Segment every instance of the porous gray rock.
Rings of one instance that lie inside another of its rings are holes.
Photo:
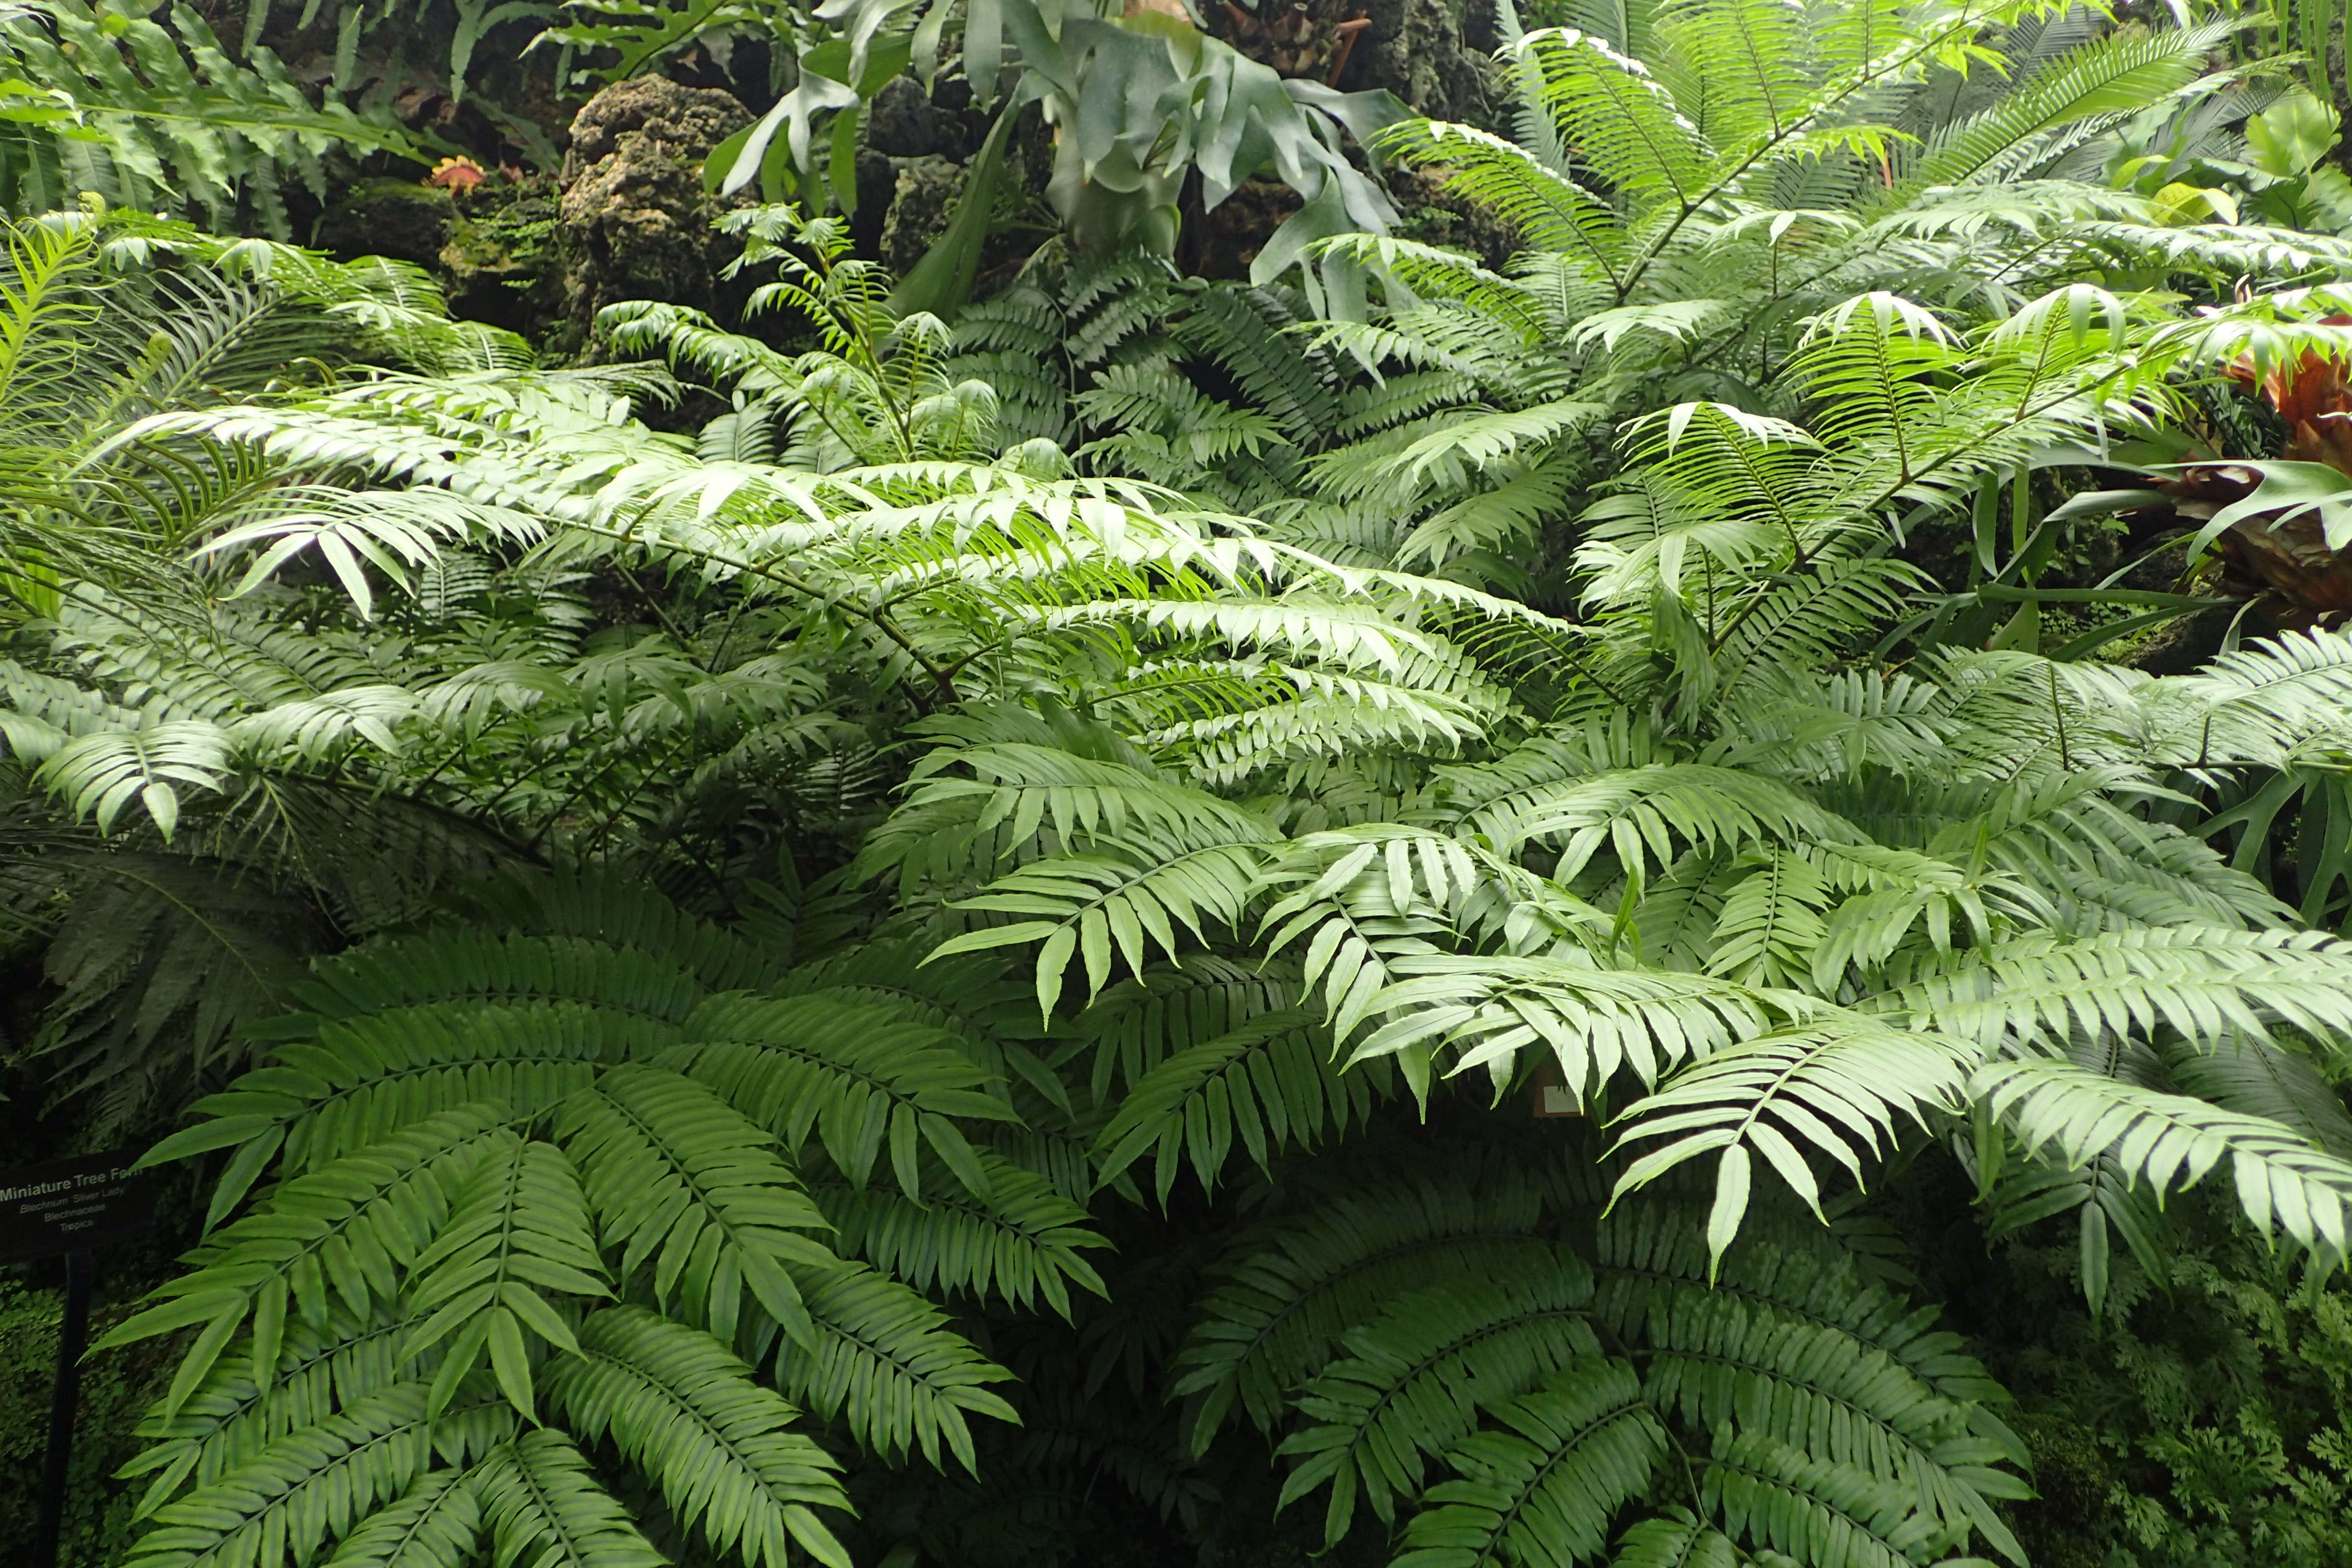
[[[1450,0],[1360,0],[1370,25],[1357,40],[1343,85],[1352,89],[1386,88],[1416,113],[1438,120],[1482,124],[1490,112],[1477,59],[1465,47],[1461,20]],[[1486,0],[1466,0],[1474,7]]]
[[[659,77],[642,77],[610,87],[587,102],[574,120],[559,208],[566,310],[573,333],[584,342],[597,310],[622,300],[651,299],[708,310],[719,301],[720,274],[738,250],[712,224],[733,202],[705,195],[701,170],[708,153],[753,118],[741,103],[724,90],[686,87]]]
[[[435,185],[380,177],[360,181],[346,189],[318,220],[313,242],[341,258],[380,256],[427,265],[435,262],[458,218],[450,193]]]

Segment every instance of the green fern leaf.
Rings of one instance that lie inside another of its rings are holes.
[[[1014,1409],[985,1385],[1010,1379],[1011,1374],[981,1356],[964,1339],[947,1329],[944,1314],[904,1285],[857,1264],[842,1264],[826,1270],[805,1270],[801,1278],[816,1342],[806,1353],[788,1341],[779,1348],[775,1366],[778,1384],[821,1416],[842,1419],[860,1445],[888,1458],[919,1450],[934,1467],[940,1464],[942,1448],[976,1475],[977,1460],[965,1416],[970,1413],[1017,1424]]]
[[[689,1021],[685,1043],[663,1060],[709,1087],[794,1151],[814,1132],[829,1159],[855,1183],[864,1184],[886,1149],[901,1191],[920,1201],[919,1152],[928,1147],[974,1196],[987,1196],[987,1180],[956,1119],[1012,1122],[1019,1118],[1004,1101],[985,1091],[986,1076],[944,1031],[896,1007],[849,1005],[821,994],[774,999],[716,997]]]
[[[833,1256],[804,1232],[830,1228],[764,1132],[705,1086],[665,1068],[637,1065],[614,1069],[558,1110],[556,1136],[580,1167],[602,1245],[622,1250],[617,1274],[625,1285],[647,1274],[655,1300],[709,1327],[722,1344],[734,1342],[747,1290],[759,1309],[799,1343],[813,1344],[817,1338],[791,1266],[824,1268]]]
[[[1935,1521],[1914,1510],[1906,1490],[1853,1468],[1812,1459],[1766,1435],[1743,1434],[1720,1439],[1702,1480],[1702,1496],[1709,1510],[1719,1510],[1727,1534],[1801,1561],[1841,1568],[1901,1568],[1916,1561],[1936,1531]]]
[[[810,1193],[835,1228],[834,1248],[845,1257],[859,1258],[922,1291],[939,1288],[982,1297],[993,1294],[1026,1310],[1037,1297],[1066,1319],[1070,1316],[1069,1285],[1106,1297],[1107,1289],[1081,1250],[1110,1245],[1086,1226],[1086,1209],[1061,1196],[1045,1178],[984,1149],[975,1154],[988,1183],[986,1200],[954,1191],[935,1191],[921,1204],[877,1187],[812,1180]]]
[[[588,1202],[572,1164],[552,1146],[509,1136],[497,1143],[452,1194],[449,1219],[412,1266],[406,1311],[420,1321],[401,1352],[407,1357],[447,1340],[447,1353],[433,1386],[432,1408],[436,1413],[487,1352],[497,1383],[524,1418],[536,1421],[526,1332],[565,1352],[578,1352],[572,1329],[541,1292],[605,1298],[611,1289],[591,1228]]]
[[[1516,1183],[1475,1189],[1433,1184],[1403,1186],[1335,1201],[1308,1216],[1277,1225],[1246,1239],[1225,1283],[1204,1298],[1174,1366],[1171,1394],[1200,1398],[1192,1420],[1192,1449],[1203,1451],[1236,1402],[1262,1431],[1275,1426],[1290,1390],[1324,1366],[1340,1333],[1372,1316],[1381,1302],[1446,1270],[1503,1275],[1543,1267],[1551,1247],[1529,1234],[1539,1206],[1534,1189]]]
[[[230,1564],[310,1557],[326,1540],[341,1538],[381,1504],[397,1499],[431,1468],[436,1453],[460,1466],[501,1441],[512,1428],[512,1417],[497,1396],[478,1394],[434,1416],[427,1414],[428,1387],[414,1380],[362,1398],[318,1426],[301,1428],[273,1442],[250,1461],[155,1512],[155,1528],[139,1539],[131,1560],[139,1568],[226,1568]]]
[[[1614,1510],[1648,1489],[1653,1474],[1668,1454],[1668,1436],[1628,1363],[1596,1355],[1545,1377],[1532,1392],[1496,1405],[1491,1413],[1508,1431],[1484,1430],[1463,1440],[1445,1456],[1461,1478],[1431,1487],[1424,1508],[1409,1521],[1394,1568],[1479,1568],[1523,1563],[1528,1568],[1565,1568],[1602,1552]]]
[[[324,1568],[465,1568],[477,1558],[482,1531],[481,1510],[473,1488],[460,1471],[445,1469],[427,1472],[396,1502],[372,1514],[347,1535]]]
[[[1601,1352],[1585,1319],[1591,1289],[1591,1272],[1571,1254],[1560,1252],[1549,1272],[1490,1282],[1466,1280],[1399,1297],[1377,1318],[1343,1334],[1339,1346],[1348,1353],[1321,1371],[1295,1401],[1307,1424],[1282,1443],[1279,1453],[1302,1457],[1283,1485],[1281,1506],[1327,1484],[1332,1488],[1324,1527],[1327,1548],[1348,1534],[1359,1492],[1383,1522],[1393,1519],[1396,1500],[1420,1492],[1426,1461],[1471,1436],[1483,1408],[1527,1392],[1542,1377]]]
[[[667,1568],[666,1560],[644,1539],[617,1501],[594,1479],[585,1458],[569,1439],[552,1429],[538,1429],[494,1450],[467,1478],[478,1496],[497,1559],[509,1563],[528,1563],[534,1568]]]
[[[1108,1184],[1148,1152],[1155,1157],[1154,1187],[1163,1205],[1185,1158],[1204,1189],[1213,1191],[1237,1139],[1252,1162],[1265,1170],[1272,1153],[1292,1147],[1308,1147],[1368,1118],[1373,1103],[1391,1090],[1383,1063],[1376,1061],[1351,1074],[1342,1074],[1333,1061],[1330,1038],[1301,1013],[1279,1011],[1257,1016],[1233,1031],[1178,1051],[1138,1080],[1098,1138],[1098,1184]]]
[[[849,1556],[813,1510],[850,1508],[835,1474],[838,1465],[812,1440],[785,1429],[799,1415],[784,1399],[751,1382],[750,1370],[716,1340],[641,1309],[622,1307],[590,1314],[580,1331],[579,1353],[551,1369],[546,1393],[572,1432],[592,1442],[610,1436],[620,1453],[657,1478],[675,1518],[699,1529],[716,1549],[756,1568],[784,1568],[801,1551],[830,1568],[849,1568]]]
[[[1976,1054],[1958,1042],[1851,1021],[1746,1040],[1682,1069],[1653,1094],[1627,1109],[1618,1147],[1649,1136],[1673,1136],[1674,1141],[1633,1161],[1617,1184],[1617,1195],[1635,1191],[1686,1162],[1718,1150],[1715,1200],[1707,1226],[1710,1250],[1718,1260],[1735,1237],[1748,1205],[1753,1156],[1759,1152],[1807,1205],[1820,1213],[1820,1186],[1801,1150],[1811,1148],[1834,1158],[1860,1181],[1863,1160],[1893,1144],[1903,1115],[1925,1127],[1930,1111],[1958,1110]]]

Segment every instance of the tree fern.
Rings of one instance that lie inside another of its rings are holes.
[[[287,1063],[252,1073],[156,1157],[236,1146],[226,1209],[279,1157],[288,1175],[206,1245],[196,1271],[115,1332],[131,1341],[196,1321],[206,1325],[157,1415],[152,1552],[182,1541],[177,1521],[250,1466],[278,1462],[295,1486],[334,1485],[337,1510],[299,1527],[367,1552],[425,1553],[464,1540],[475,1508],[492,1539],[622,1561],[640,1539],[562,1436],[610,1441],[664,1488],[677,1516],[746,1563],[844,1559],[818,1510],[846,1507],[828,1454],[790,1429],[793,1398],[878,1454],[976,1462],[968,1416],[1014,1415],[988,1384],[1003,1378],[912,1288],[826,1247],[830,1226],[788,1161],[811,1129],[861,1177],[885,1141],[910,1173],[914,1138],[981,1186],[985,1214],[1034,1249],[961,1277],[941,1265],[966,1245],[948,1210],[905,1208],[880,1246],[871,1215],[857,1240],[870,1257],[922,1280],[1024,1301],[1099,1283],[1076,1249],[1096,1244],[1080,1213],[1028,1173],[972,1148],[945,1118],[1013,1115],[934,1027],[900,1024],[897,1055],[866,1033],[895,1015],[871,997],[848,1017],[806,995],[722,1014],[695,1004],[706,981],[740,978],[742,959],[720,932],[594,879],[572,893],[545,883],[503,900],[519,930],[414,939],[347,955],[310,993],[327,1011],[279,1027]],[[722,1096],[777,1093],[756,1054],[861,1084],[881,1068],[880,1121],[841,1110],[768,1130]],[[511,1447],[439,1450],[464,1475],[399,1500],[430,1466],[424,1442],[397,1436],[446,1410],[516,1410],[552,1424]],[[415,1419],[378,1439],[351,1424],[376,1401],[414,1399]],[[309,1479],[304,1464],[331,1479],[339,1444],[364,1444],[365,1485]],[[656,1059],[696,1069],[729,1049],[751,1054],[745,1069],[709,1086]],[[494,1086],[523,1089],[529,1109],[440,1098]],[[707,1016],[733,1045],[688,1045]]]

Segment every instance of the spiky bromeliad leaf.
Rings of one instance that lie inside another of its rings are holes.
[[[719,1552],[734,1554],[754,1568],[785,1568],[795,1547],[830,1568],[849,1568],[849,1557],[813,1509],[848,1510],[837,1476],[838,1464],[811,1439],[787,1429],[799,1413],[781,1396],[752,1381],[751,1369],[713,1338],[640,1308],[621,1307],[592,1313],[581,1327],[578,1353],[550,1369],[548,1398],[573,1433],[592,1442],[610,1435],[620,1453],[657,1479],[675,1518],[699,1528]]]
[[[1430,1488],[1424,1508],[1408,1523],[1396,1568],[1567,1568],[1601,1553],[1614,1510],[1644,1490],[1668,1450],[1667,1433],[1629,1363],[1591,1355],[1545,1377],[1531,1392],[1498,1405],[1492,1414],[1506,1430],[1481,1430],[1460,1442],[1445,1457],[1460,1477]]]

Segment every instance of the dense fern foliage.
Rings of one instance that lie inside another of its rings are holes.
[[[2171,1475],[2180,1510],[2095,1527],[2137,1568],[2256,1541],[2278,1562],[2326,1561],[2274,1494],[2326,1508],[2347,1452],[2277,1349],[2307,1317],[2303,1369],[2335,1353],[2352,1221],[2352,1120],[2334,1089],[2352,1032],[2343,817],[2352,631],[2240,637],[2183,674],[2094,661],[2128,626],[2063,635],[2043,571],[2124,461],[2214,452],[2229,380],[2352,360],[2341,238],[2230,221],[2185,178],[2284,98],[2216,60],[2226,26],[2109,26],[2047,8],[1691,1],[1502,29],[1516,136],[1414,121],[1383,142],[1510,223],[1527,249],[1507,271],[1400,238],[1327,237],[1302,289],[1184,279],[1148,255],[1049,245],[954,324],[916,310],[834,220],[775,204],[738,209],[743,319],[635,300],[598,322],[610,363],[542,368],[509,336],[448,321],[415,275],[93,209],[15,228],[0,297],[0,867],[11,952],[45,964],[44,1062],[95,1135],[166,1125],[149,1155],[203,1192],[201,1237],[107,1344],[172,1343],[177,1367],[143,1424],[134,1568],[614,1568],[1233,1560],[1254,1543],[1403,1568],[2050,1563],[2053,1384],[2125,1366],[2132,1392],[2080,1426]],[[2230,1365],[2278,1383],[2279,1431],[2156,1448],[2165,1398],[2152,1291],[2205,1281],[2231,1267]],[[2228,1460],[2277,1472],[2245,1527],[2190,1521]],[[2123,588],[2143,619],[2204,599]],[[2003,1326],[2002,1279],[2047,1322]],[[2121,152],[2165,144],[2164,186]]]
[[[372,152],[416,155],[420,143],[382,106],[356,112],[331,91],[317,102],[275,55],[256,45],[233,57],[196,10],[175,6],[166,26],[147,15],[84,5],[80,0],[39,0],[10,6],[0,17],[0,64],[9,75],[0,89],[6,122],[0,133],[0,210],[29,216],[70,206],[87,191],[108,204],[202,218],[226,233],[247,222],[282,240],[292,235],[282,190],[295,181],[324,202],[331,177]]]

